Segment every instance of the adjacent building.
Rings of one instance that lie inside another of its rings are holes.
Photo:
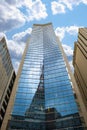
[[[79,30],[78,39],[76,43],[75,41],[74,52],[73,60],[74,70],[74,74],[76,81],[78,85],[78,88],[76,89],[76,93],[79,100],[79,105],[80,103],[82,113],[85,120],[86,125],[87,127],[87,28],[80,28]],[[79,95],[78,93],[79,90]]]
[[[77,85],[76,84],[72,77],[70,78],[71,73],[70,70],[69,65],[59,40],[58,39],[55,34],[51,23],[47,23],[49,24],[34,24],[33,27],[31,36],[26,46],[22,59],[18,72],[17,76],[12,93],[8,107],[5,118],[3,122],[2,129],[0,130],[84,130],[83,123],[79,114],[78,107],[74,96],[73,85]]]
[[[10,57],[6,43],[6,41],[4,37],[2,38],[0,38],[0,127],[1,127],[6,111],[7,107],[10,97],[14,82],[16,76],[12,65]]]

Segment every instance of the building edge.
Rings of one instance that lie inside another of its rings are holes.
[[[79,102],[80,107],[82,116],[83,116],[85,123],[87,129],[87,109],[84,103],[84,99],[83,99],[81,91],[79,87],[78,88],[78,84],[77,87],[75,89],[76,94],[78,102]],[[76,60],[76,56],[77,48],[79,48],[78,41],[76,42],[74,42],[74,46],[73,59],[73,65],[75,69],[75,65],[76,63],[75,64]],[[84,38],[87,39],[86,32],[85,34],[83,28],[79,28],[78,37],[79,40],[79,33],[83,34]],[[74,72],[74,76],[75,78],[75,74]],[[84,39],[83,40],[84,42]],[[82,53],[82,52],[81,51],[81,53]],[[83,53],[83,55],[84,55],[84,54]],[[87,60],[87,59],[86,58],[86,60]]]
[[[0,88],[4,90],[0,93],[1,94],[0,97],[1,95],[0,104],[0,130],[3,123],[3,119],[4,121],[5,116],[9,101],[13,87],[16,76],[12,63],[9,51],[7,45],[6,39],[5,36],[2,36],[0,39],[1,49],[2,47],[1,52],[1,56],[0,54],[1,58],[0,56],[1,61],[0,68],[1,72],[0,70],[1,76],[0,74],[1,79],[0,82],[0,86],[3,88]],[[7,69],[9,70],[7,74]],[[7,62],[3,62],[3,60],[5,61]],[[3,55],[2,53],[3,50]],[[8,57],[5,57],[6,56]],[[4,83],[6,84],[3,84]]]

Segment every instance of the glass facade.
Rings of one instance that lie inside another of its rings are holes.
[[[81,120],[78,111],[77,104],[76,104],[72,88],[70,79],[67,71],[65,62],[62,53],[60,49],[51,23],[46,25],[33,25],[32,33],[24,60],[23,66],[20,77],[18,83],[15,99],[14,105],[12,113],[12,117],[8,124],[8,129],[11,130],[62,130],[85,130],[82,126]]]

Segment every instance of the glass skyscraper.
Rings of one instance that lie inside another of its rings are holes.
[[[64,59],[61,48],[55,34],[51,23],[47,23],[49,24],[44,24],[42,25],[38,24],[34,24],[33,26],[32,33],[24,53],[21,64],[19,68],[19,70],[15,85],[16,90],[13,95],[14,95],[15,99],[11,115],[11,117],[8,122],[7,129],[10,130],[84,130],[79,114],[77,105],[73,93],[71,80],[69,75],[65,60]]]

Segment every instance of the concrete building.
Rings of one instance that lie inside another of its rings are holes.
[[[78,88],[76,90],[77,98],[78,98],[81,109],[81,111],[85,120],[86,125],[87,127],[87,28],[80,28],[79,30],[78,39],[76,43],[75,41],[74,52],[73,60],[74,70],[74,74],[76,81],[78,85]]]
[[[71,73],[65,54],[63,50],[60,42],[56,36],[54,32],[53,27],[51,23],[47,23],[49,24],[34,24],[33,27],[31,36],[26,46],[18,72],[18,73],[14,86],[10,100],[7,110],[6,115],[3,122],[2,129],[0,130],[55,130],[84,130],[83,123],[82,123],[77,104],[74,95],[73,89],[73,85],[77,86],[76,85],[75,81]]]
[[[1,127],[6,111],[7,107],[10,97],[14,82],[16,76],[12,65],[9,53],[7,47],[5,38],[4,37],[0,39],[0,127]]]

